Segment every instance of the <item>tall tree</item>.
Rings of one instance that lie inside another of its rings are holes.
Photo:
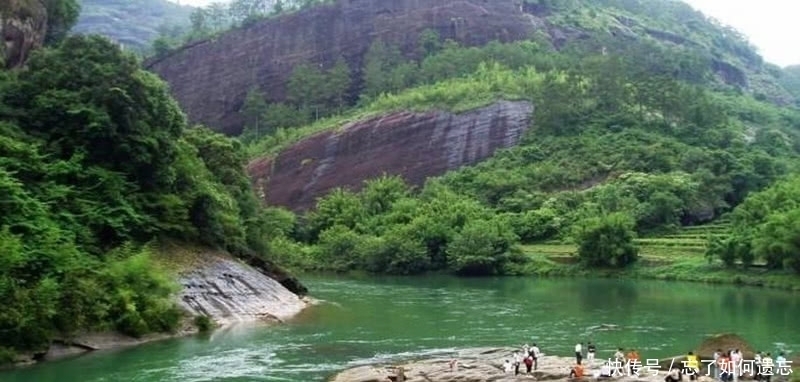
[[[373,42],[365,57],[364,78],[365,86],[363,94],[369,97],[374,97],[382,93],[397,90],[393,84],[391,73],[393,69],[403,62],[403,57],[398,47],[386,44],[382,40],[378,39]]]
[[[297,106],[302,110],[310,111],[316,119],[325,110],[326,86],[326,79],[324,73],[320,70],[319,65],[307,64],[303,64],[296,67],[292,73],[287,86],[288,98],[290,102]]]
[[[338,110],[342,108],[346,105],[346,98],[351,82],[350,70],[345,60],[340,57],[332,68],[325,74],[326,80],[325,82],[326,86],[325,92],[327,103],[333,108]]]
[[[78,0],[45,0],[44,4],[47,10],[48,21],[47,32],[45,38],[45,44],[51,45],[59,43],[68,33],[79,17],[81,8]]]
[[[264,95],[257,87],[253,87],[248,91],[243,105],[240,111],[244,117],[245,121],[245,129],[254,131],[256,136],[262,136],[260,131],[264,126],[264,115],[269,108]]]

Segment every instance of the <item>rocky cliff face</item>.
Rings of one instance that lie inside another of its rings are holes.
[[[338,130],[321,133],[304,140],[286,149],[275,158],[263,158],[252,161],[247,170],[268,204],[284,206],[296,210],[313,207],[315,199],[337,186],[359,189],[365,179],[377,177],[384,173],[400,175],[410,184],[421,185],[428,178],[462,166],[473,164],[492,155],[496,150],[516,145],[530,123],[533,107],[529,102],[500,101],[492,105],[461,114],[436,111],[421,113],[397,112],[353,123]]]
[[[24,63],[31,51],[41,46],[43,43],[47,28],[47,11],[41,2],[29,0],[2,0],[0,7],[0,46],[0,54],[7,68],[19,67]]]
[[[310,61],[329,68],[339,56],[344,57],[352,69],[361,68],[364,55],[374,39],[380,38],[387,42],[400,45],[404,52],[414,52],[420,33],[426,29],[434,29],[444,38],[450,38],[467,45],[482,45],[492,40],[511,41],[529,37],[535,26],[514,0],[397,0],[387,1],[365,0],[343,0],[330,5],[319,6],[275,19],[266,20],[249,27],[232,31],[212,40],[201,41],[175,52],[170,56],[148,63],[148,68],[158,74],[170,84],[173,93],[191,120],[228,133],[238,133],[241,129],[241,120],[238,114],[247,92],[254,85],[258,85],[271,100],[283,100],[285,91],[285,84],[295,66]]]

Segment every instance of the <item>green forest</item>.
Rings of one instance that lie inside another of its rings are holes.
[[[5,302],[0,314],[0,360],[11,361],[14,351],[46,349],[52,339],[85,330],[115,330],[133,336],[176,328],[182,316],[171,296],[177,289],[173,276],[156,261],[152,244],[163,239],[205,244],[243,257],[265,254],[269,238],[280,228],[259,203],[244,172],[245,154],[240,143],[202,127],[188,128],[185,116],[160,79],[142,69],[139,59],[101,36],[61,36],[47,47],[33,53],[23,71],[0,71],[0,252],[0,298]]]
[[[581,1],[527,1],[553,10],[556,20],[602,30],[607,12],[624,12],[652,25],[688,25],[682,17],[695,22],[694,34],[709,46],[670,44],[647,37],[624,42],[600,33],[557,50],[542,36],[515,43],[465,47],[427,30],[419,35],[417,51],[401,53],[399,48],[377,40],[368,51],[363,68],[350,68],[343,59],[322,70],[317,65],[299,65],[287,86],[289,98],[274,104],[254,86],[242,110],[246,120],[244,135],[233,139],[199,126],[191,126],[163,81],[142,69],[140,58],[100,36],[65,36],[77,16],[74,0],[51,0],[53,31],[46,46],[32,54],[24,71],[0,71],[0,295],[6,307],[0,311],[0,361],[12,361],[15,352],[45,349],[52,340],[86,330],[114,330],[134,336],[175,329],[183,316],[171,298],[177,287],[170,272],[156,257],[155,243],[168,240],[220,248],[242,257],[258,256],[298,270],[407,274],[442,272],[464,275],[577,275],[593,272],[649,277],[704,279],[701,274],[714,274],[715,280],[796,287],[800,268],[800,179],[796,173],[800,151],[800,110],[771,100],[798,93],[796,73],[768,67],[742,38],[726,32],[675,2],[661,2],[662,10],[640,9],[635,1],[604,1],[584,10]],[[315,209],[300,215],[259,202],[243,168],[250,158],[273,154],[313,133],[340,126],[342,121],[398,110],[468,110],[500,99],[529,100],[537,107],[530,127],[520,146],[505,150],[483,163],[434,178],[421,187],[411,187],[394,175],[368,180],[359,192],[339,188],[319,200]],[[722,82],[711,68],[714,57],[724,57],[766,77],[748,89]],[[668,262],[672,258],[691,259],[689,265]],[[667,260],[663,268],[649,266]]]

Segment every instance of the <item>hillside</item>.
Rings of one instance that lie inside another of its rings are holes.
[[[190,6],[178,5],[174,2],[163,0],[81,0],[81,12],[77,23],[72,30],[73,33],[87,33],[103,35],[123,44],[126,48],[141,51],[147,49],[160,34],[162,28],[172,28],[176,26],[185,26],[189,24],[189,16],[194,8]]]
[[[661,14],[632,9],[627,1],[625,11],[639,22],[625,21],[632,38],[612,38],[600,31],[557,44],[535,33],[529,40],[484,43],[450,41],[433,29],[419,32],[412,57],[402,55],[407,47],[381,40],[371,43],[358,67],[350,67],[351,77],[341,80],[345,59],[327,69],[309,65],[296,66],[285,83],[286,100],[271,104],[266,94],[250,87],[240,112],[252,159],[248,172],[264,201],[297,210],[300,223],[290,238],[272,242],[272,254],[283,263],[310,269],[410,274],[439,270],[468,275],[503,274],[580,274],[598,268],[620,271],[642,260],[655,263],[648,245],[672,243],[679,227],[707,223],[730,213],[750,218],[734,219],[727,236],[695,239],[688,263],[668,261],[662,270],[691,266],[689,273],[728,275],[731,280],[749,280],[750,266],[767,264],[767,273],[754,277],[788,277],[769,284],[788,285],[798,252],[794,248],[796,217],[783,190],[786,176],[796,172],[800,150],[800,114],[778,72],[763,63],[745,41],[707,21],[694,26],[695,43],[676,42],[663,31],[684,29],[681,17],[701,17],[676,2],[659,2]],[[531,122],[511,149],[491,146],[492,138],[502,135],[502,122],[497,129],[477,129],[478,121],[492,120],[491,105],[509,101],[532,104]],[[551,272],[553,263],[517,246],[521,244],[573,245],[571,266]],[[606,20],[589,26],[605,30],[609,21],[591,13],[541,6],[524,8],[553,22],[587,18]],[[455,133],[433,122],[440,114],[464,127]],[[753,216],[753,198],[771,198],[765,214]],[[596,12],[623,12],[610,2],[592,2]],[[480,146],[489,148],[478,163],[463,160]],[[356,91],[354,108],[343,101],[345,90]],[[714,56],[697,46],[716,47]],[[774,238],[776,245],[769,246],[762,236]],[[656,273],[644,271],[632,274],[653,277]]]
[[[354,80],[344,99],[352,106],[363,87],[362,72],[364,58],[373,41],[379,40],[396,47],[405,58],[418,58],[421,51],[419,35],[426,30],[434,30],[444,41],[449,39],[467,46],[481,46],[492,40],[508,42],[532,39],[545,46],[560,50],[587,43],[596,52],[600,52],[607,43],[627,41],[647,41],[691,53],[707,65],[720,88],[745,90],[759,97],[781,105],[793,103],[795,98],[777,82],[773,66],[766,65],[750,44],[737,32],[716,24],[684,3],[671,1],[618,1],[612,0],[526,1],[520,6],[514,0],[501,0],[488,3],[478,0],[415,1],[407,0],[387,2],[359,0],[332,2],[278,17],[267,18],[203,40],[199,40],[148,61],[147,66],[170,84],[173,93],[191,120],[230,134],[240,133],[245,122],[239,113],[250,88],[257,88],[273,102],[285,101],[289,96],[286,86],[294,68],[304,62],[325,69],[333,68],[339,58],[345,61]],[[191,33],[196,36],[203,35],[202,29]]]

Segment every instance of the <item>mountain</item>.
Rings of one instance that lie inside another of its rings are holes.
[[[77,33],[91,33],[106,36],[134,50],[145,50],[159,34],[161,28],[166,26],[171,27],[188,24],[190,14],[194,8],[190,6],[181,5],[165,0],[82,0],[80,17],[72,32]]]
[[[800,268],[795,244],[800,214],[791,202],[795,181],[783,179],[797,171],[800,151],[800,115],[788,72],[765,63],[741,34],[716,24],[684,3],[673,1],[583,1],[523,3],[462,1],[337,2],[266,20],[179,49],[150,61],[150,68],[163,76],[192,118],[233,134],[242,126],[252,159],[247,169],[256,190],[265,203],[290,208],[301,217],[292,241],[275,241],[272,254],[284,264],[311,269],[407,274],[438,270],[467,275],[594,272],[588,268],[626,268],[638,261],[641,245],[662,254],[648,256],[645,264],[663,264],[664,246],[692,246],[689,254],[661,268],[670,277],[691,279],[719,265],[722,277],[732,277],[741,264],[743,281],[758,283],[746,272],[754,262],[771,269]],[[678,227],[708,223],[726,216],[714,235],[683,243],[673,237]],[[521,254],[514,248],[519,244],[556,247],[557,261],[537,252]],[[507,102],[528,106],[511,113]]]
[[[286,85],[294,67],[302,63],[311,63],[326,68],[332,67],[338,57],[344,57],[356,80],[350,95],[358,94],[363,59],[371,43],[377,39],[398,46],[405,57],[417,55],[420,32],[428,29],[436,31],[442,39],[450,39],[471,46],[482,45],[492,40],[504,42],[533,39],[560,49],[575,42],[594,41],[598,51],[603,48],[598,39],[613,41],[649,41],[695,53],[710,66],[722,85],[748,91],[780,104],[794,103],[794,97],[781,86],[752,46],[736,31],[716,24],[684,3],[672,1],[573,0],[561,2],[500,0],[487,3],[479,0],[414,1],[402,0],[387,2],[371,0],[333,2],[278,17],[268,18],[208,39],[196,41],[147,63],[149,68],[170,83],[173,93],[193,121],[205,124],[217,130],[235,134],[241,131],[244,122],[238,112],[251,85],[258,87],[272,101],[285,100]]]

